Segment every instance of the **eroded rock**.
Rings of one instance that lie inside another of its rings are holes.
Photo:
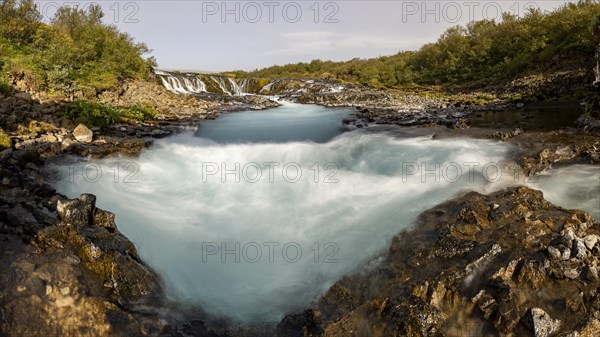
[[[91,143],[93,140],[93,131],[83,124],[79,124],[74,130],[73,133],[72,133],[76,140],[83,143]]]
[[[395,238],[390,249],[376,269],[344,277],[311,310],[320,314],[311,321],[311,331],[325,331],[315,336],[358,336],[378,334],[384,336],[413,336],[502,335],[547,337],[565,334],[589,335],[587,331],[595,331],[595,322],[588,317],[600,316],[600,302],[597,298],[600,285],[597,275],[600,255],[598,249],[590,250],[588,246],[596,247],[593,235],[600,233],[600,226],[586,212],[562,209],[545,201],[541,192],[519,186],[486,196],[473,192],[424,212],[415,228],[399,235]],[[372,301],[381,298],[390,298],[385,310],[373,315]],[[308,326],[298,321],[291,323],[298,316],[289,316],[284,320],[288,326]],[[353,303],[336,307],[334,303]],[[547,311],[540,308],[553,308]]]
[[[559,330],[561,323],[559,320],[553,320],[550,315],[540,308],[532,308],[530,311],[531,318],[531,323],[535,336],[536,337],[546,337],[550,336],[554,333]]]

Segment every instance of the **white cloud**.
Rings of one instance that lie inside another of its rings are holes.
[[[315,54],[325,54],[329,52],[369,50],[389,50],[398,51],[408,49],[414,49],[420,46],[423,42],[423,38],[410,38],[398,36],[380,35],[357,35],[346,33],[322,32],[315,32],[307,31],[305,32],[283,33],[280,36],[283,42],[281,48],[267,52],[266,55],[273,56],[295,56]]]

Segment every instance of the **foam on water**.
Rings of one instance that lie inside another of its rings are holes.
[[[587,211],[596,219],[600,219],[600,167],[589,165],[571,165],[573,166],[564,167],[543,172],[534,178],[533,182],[529,183],[530,187],[544,191],[544,197],[549,201],[560,206],[572,209],[581,209]]]
[[[179,301],[199,305],[211,313],[243,322],[255,321],[274,322],[284,315],[306,307],[343,275],[363,265],[387,248],[393,235],[412,224],[419,213],[451,197],[463,189],[486,191],[492,187],[477,170],[473,183],[465,173],[458,182],[439,181],[431,174],[424,184],[421,174],[403,175],[403,163],[427,163],[432,170],[435,163],[493,162],[504,158],[507,149],[499,143],[468,140],[433,140],[427,137],[396,139],[387,135],[350,132],[324,144],[304,142],[249,144],[217,144],[204,139],[183,135],[161,141],[135,161],[139,166],[138,183],[115,183],[111,168],[115,161],[110,159],[95,162],[107,173],[96,183],[87,182],[77,174],[74,184],[65,179],[58,184],[59,190],[73,197],[85,192],[97,194],[99,207],[116,212],[119,229],[135,243],[143,259],[164,277],[170,294]],[[207,163],[226,164],[228,169],[253,163],[263,166],[261,179],[253,184],[245,180],[255,180],[258,169],[249,170],[236,181],[236,175],[229,174],[223,183],[220,174],[202,176]],[[236,241],[250,249],[235,262],[235,255],[225,255],[225,264],[221,254],[207,256],[207,243],[226,244],[225,248],[234,250]],[[297,162],[303,174],[295,183],[297,166],[288,170],[287,182],[281,169],[275,168],[271,183],[266,162],[285,164]],[[252,264],[257,251],[252,242],[262,247],[262,258]],[[269,243],[278,243],[271,260],[269,254]],[[297,247],[303,249],[300,260],[293,263]],[[294,244],[287,251],[287,260],[282,256],[285,244]],[[314,162],[320,167],[320,174],[316,177]],[[338,171],[325,182],[336,166]],[[320,251],[316,263],[314,251]]]
[[[143,260],[164,277],[169,295],[182,303],[198,305],[211,314],[240,322],[276,322],[286,315],[306,308],[343,275],[358,270],[387,249],[394,234],[412,225],[421,212],[466,191],[473,190],[486,193],[515,184],[515,179],[505,174],[499,181],[489,182],[482,169],[484,165],[506,159],[509,149],[506,144],[489,140],[457,139],[435,140],[430,137],[398,138],[391,134],[354,131],[336,136],[331,140],[293,141],[230,142],[239,136],[231,133],[229,138],[211,140],[184,134],[158,141],[137,159],[108,159],[93,161],[102,174],[100,180],[84,179],[80,170],[62,167],[64,178],[74,171],[73,179],[62,179],[55,185],[59,191],[73,198],[84,192],[98,195],[98,206],[116,213],[118,228],[135,243]],[[599,169],[585,166],[549,172],[533,187],[542,189],[551,201],[568,207],[598,210],[598,186],[590,183]],[[232,125],[253,125],[250,116],[260,118],[279,110],[288,121],[294,105],[286,104],[283,108],[261,113],[254,112],[230,115]],[[322,116],[325,124],[339,125],[340,117]],[[115,163],[119,164],[120,171],[115,180]],[[133,177],[128,173],[135,167],[140,168]],[[257,127],[254,132],[263,133],[263,127]],[[436,162],[443,168],[435,171]],[[223,178],[223,169],[230,170]],[[200,135],[215,135],[209,132]]]

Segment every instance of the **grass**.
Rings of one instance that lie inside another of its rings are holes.
[[[0,76],[0,94],[4,95],[5,96],[11,96],[14,92],[12,86],[8,83],[8,79],[6,77],[2,76]]]
[[[65,113],[65,118],[91,126],[104,127],[120,122],[127,122],[129,123],[142,122],[156,118],[157,113],[153,106],[146,104],[140,104],[132,106],[121,106],[115,107],[108,105],[87,101],[76,101],[67,106]]]
[[[5,133],[3,129],[0,128],[0,149],[12,148],[12,142],[9,136]]]

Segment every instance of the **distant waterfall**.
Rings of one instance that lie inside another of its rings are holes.
[[[595,55],[596,65],[593,70],[594,72],[595,78],[593,84],[593,85],[598,86],[600,86],[600,23],[597,22],[594,32],[594,39],[596,43],[596,51]]]
[[[241,93],[246,93],[250,92],[249,89],[250,80],[246,78],[242,79],[241,79],[238,84],[240,89]]]
[[[596,65],[594,68],[594,73],[595,77],[594,82],[593,84],[596,86],[600,86],[600,42],[598,46],[597,45],[596,56]]]
[[[221,76],[209,76],[209,78],[215,82],[219,87],[223,93],[228,95],[232,95],[232,92],[228,89],[223,77]]]
[[[156,70],[155,75],[159,78],[162,85],[167,89],[172,92],[180,94],[189,94],[212,93],[222,94],[236,96],[242,95],[247,93],[248,83],[248,79],[242,79],[239,83],[234,79],[230,77],[215,75],[206,75],[194,73],[176,73]]]
[[[207,92],[207,87],[205,83],[195,74],[174,74],[160,71],[156,71],[155,74],[161,81],[164,87],[170,91],[180,94],[196,94],[200,93]]]
[[[233,90],[233,94],[237,96],[241,95],[244,93],[241,86],[233,79],[231,78],[227,78],[231,87]]]

